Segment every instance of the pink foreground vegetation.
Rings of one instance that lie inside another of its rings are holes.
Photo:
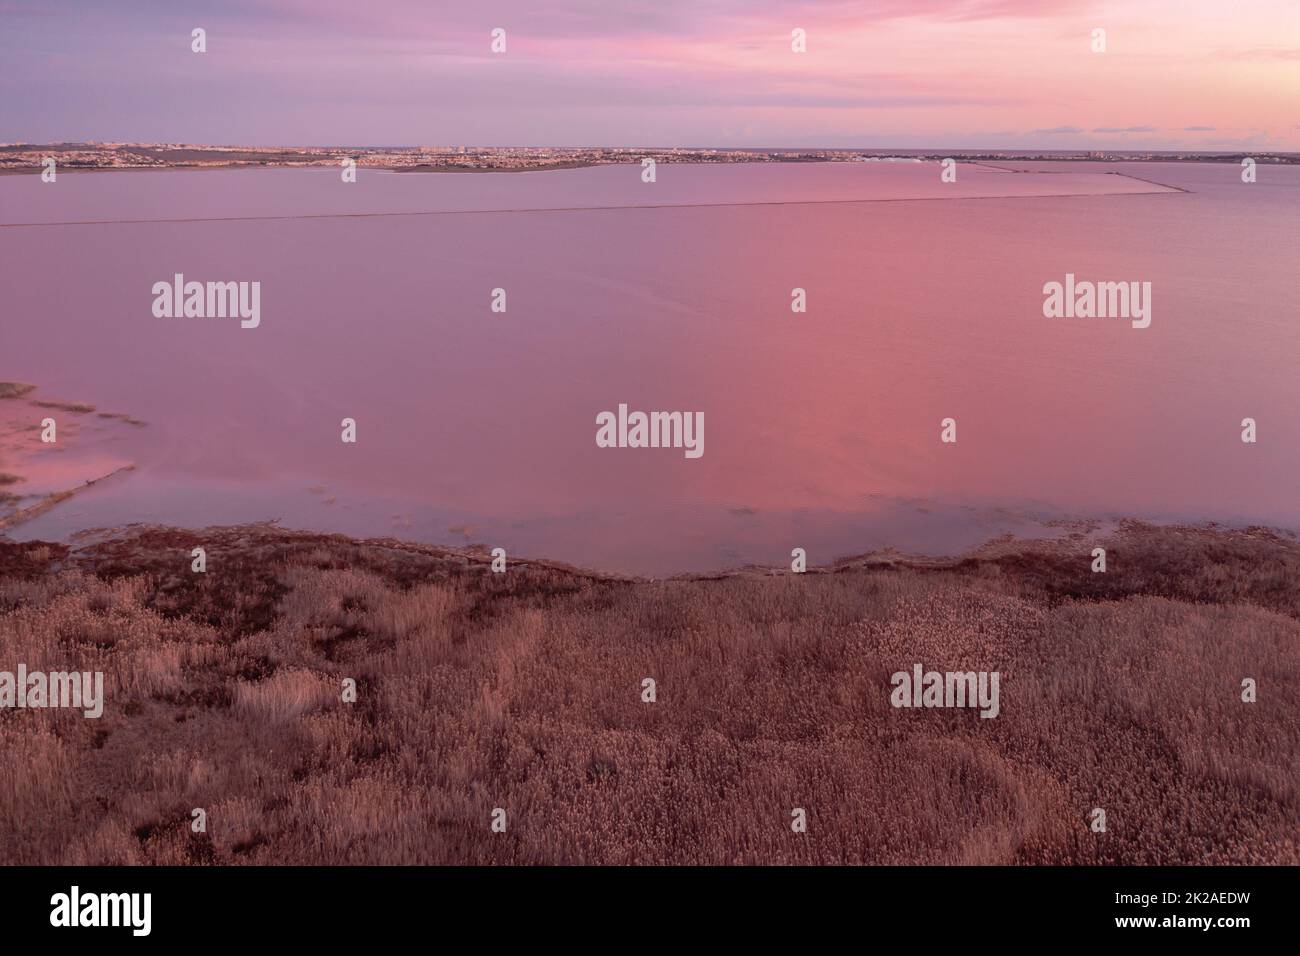
[[[999,546],[960,561],[905,564],[866,559],[804,574],[753,572],[652,583],[517,562],[495,575],[480,554],[256,528],[142,532],[83,549],[0,541],[0,669],[103,670],[108,704],[99,721],[69,711],[0,710],[0,858],[10,863],[120,864],[301,863],[879,863],[1096,864],[1300,863],[1296,765],[1300,744],[1300,547],[1273,534],[1131,526],[1108,541],[1110,571],[1090,573],[1092,540]],[[918,663],[936,670],[999,670],[1002,713],[987,721],[971,710],[896,710],[889,705],[890,674]],[[207,547],[208,572],[191,573],[189,550]],[[808,833],[791,832],[791,809],[807,809]],[[1241,702],[1242,678],[1258,681],[1258,703]],[[1092,808],[1106,809],[1107,833],[1088,829]],[[191,810],[207,811],[207,833],[191,832]],[[644,677],[657,681],[657,702],[641,702]],[[490,830],[495,807],[507,810],[507,832]],[[356,679],[358,701],[341,701],[343,679]]]

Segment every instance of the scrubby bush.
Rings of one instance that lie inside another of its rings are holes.
[[[519,561],[499,576],[476,554],[257,528],[140,532],[83,549],[0,542],[0,669],[104,670],[106,711],[98,721],[68,711],[0,710],[0,858],[11,863],[1171,863],[1298,863],[1296,767],[1300,749],[1300,582],[1295,544],[1273,535],[1130,527],[1108,542],[1114,573],[1091,575],[1085,546],[1021,544],[946,563],[860,562],[802,575],[754,572],[650,582]],[[1000,671],[1001,715],[987,721],[971,710],[907,710],[889,706],[890,674],[921,662],[927,669]],[[189,548],[208,547],[209,572],[191,573]],[[1259,702],[1242,704],[1239,684],[1247,675],[1259,682]],[[1107,809],[1107,833],[1088,830],[1091,808]],[[807,809],[808,833],[790,831],[793,807]],[[490,831],[494,807],[508,810],[507,832]],[[207,833],[191,831],[192,808],[207,810]],[[655,678],[657,702],[641,702],[643,677]],[[343,679],[356,681],[357,701],[343,701]]]

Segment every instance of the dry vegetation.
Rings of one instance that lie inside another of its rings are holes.
[[[652,583],[514,562],[506,574],[492,574],[483,555],[256,527],[189,532],[150,530],[84,548],[0,541],[0,669],[104,670],[107,706],[100,721],[64,711],[0,711],[0,857],[8,863],[1298,863],[1297,756],[1300,752],[1300,547],[1268,532],[1217,532],[1128,525],[1108,541],[1110,572],[1090,573],[1091,539],[995,548],[947,565],[860,560],[805,575],[754,572]],[[930,668],[1001,671],[1001,717],[982,721],[974,711],[896,710],[888,706],[889,674],[919,662]],[[1086,815],[1105,807],[1109,833],[1090,833]],[[191,547],[207,547],[207,573],[189,571]],[[1259,681],[1259,703],[1240,702],[1242,677]],[[791,833],[791,808],[807,808],[809,833]],[[508,810],[508,833],[490,832],[492,808]],[[206,808],[208,832],[191,833],[190,810]],[[641,678],[657,680],[658,702],[641,703]],[[358,702],[340,701],[342,678],[357,680]]]
[[[0,399],[18,398],[28,394],[34,390],[35,386],[27,383],[15,382],[0,382]]]

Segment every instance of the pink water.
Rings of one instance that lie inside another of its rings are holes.
[[[887,545],[915,552],[961,549],[1002,530],[1039,534],[1054,517],[1109,516],[1300,526],[1300,334],[1294,288],[1300,254],[1300,167],[1261,167],[1258,183],[1243,184],[1233,164],[1013,164],[1031,174],[961,165],[957,184],[941,184],[935,164],[664,166],[650,185],[633,166],[522,174],[402,174],[367,172],[348,186],[332,171],[137,172],[0,178],[0,223],[51,223],[0,227],[0,378],[40,385],[28,398],[86,402],[148,422],[144,428],[5,399],[0,419],[55,417],[76,427],[57,446],[40,445],[37,431],[6,429],[0,471],[43,470],[48,485],[94,477],[110,462],[137,466],[10,531],[17,537],[65,537],[86,528],[145,521],[197,526],[274,518],[289,526],[492,546],[596,567],[651,572],[788,562],[791,547],[806,547],[812,564]],[[261,327],[245,331],[235,319],[154,319],[150,286],[179,272],[194,280],[261,280]],[[1153,324],[1140,330],[1119,319],[1044,319],[1042,286],[1070,272],[1083,279],[1152,282]],[[704,411],[705,456],[688,461],[678,449],[598,449],[594,416],[623,402],[635,409]],[[791,288],[807,289],[808,314],[790,313]],[[358,420],[358,444],[340,442],[341,418]],[[958,420],[957,444],[939,442],[942,418]],[[1240,442],[1242,418],[1257,419],[1259,442]],[[508,290],[507,314],[488,309],[495,287]]]

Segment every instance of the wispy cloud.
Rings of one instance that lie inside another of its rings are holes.
[[[1226,51],[1221,54],[1226,59],[1253,61],[1277,60],[1290,61],[1300,60],[1300,48],[1260,48],[1238,51]]]

